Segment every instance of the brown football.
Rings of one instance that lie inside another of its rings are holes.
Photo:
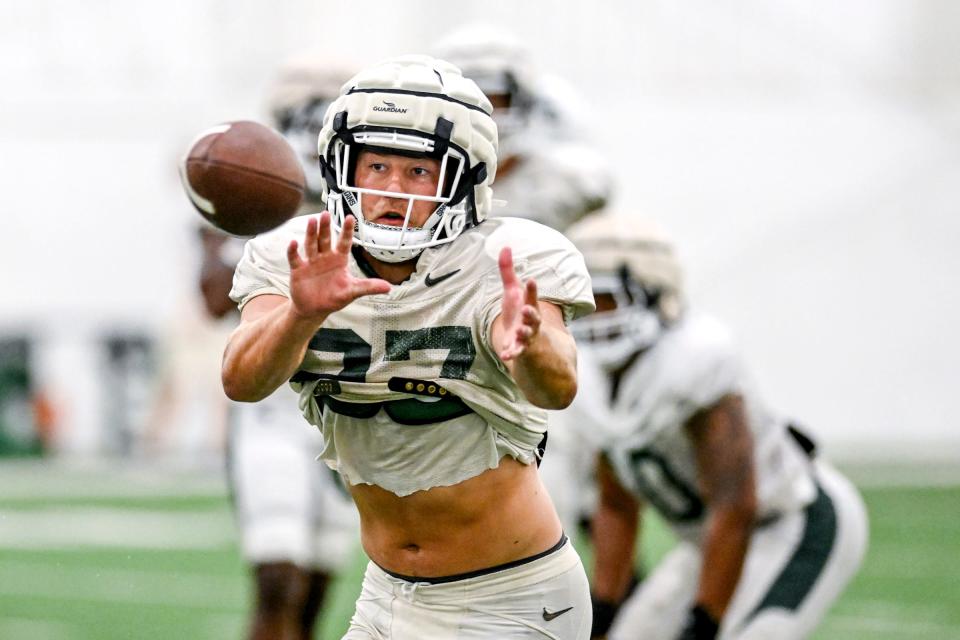
[[[296,153],[285,139],[275,130],[253,121],[235,121],[212,127],[200,134],[190,148],[180,167],[183,185],[191,202],[204,218],[220,229],[234,235],[251,236],[276,228],[294,215],[302,203],[305,190],[304,172]]]

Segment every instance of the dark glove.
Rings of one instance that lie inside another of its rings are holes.
[[[677,640],[715,640],[719,628],[719,624],[701,605],[696,605],[689,612],[685,626],[677,638]]]
[[[591,594],[591,598],[593,610],[593,622],[592,626],[591,637],[602,637],[606,635],[610,628],[621,606],[621,603],[615,603],[611,601],[601,600]],[[623,601],[627,600],[641,583],[644,577],[642,570],[636,570],[632,576],[625,595]]]
[[[591,637],[604,637],[610,628],[620,606],[610,601],[600,600],[592,596],[593,621],[591,632]]]

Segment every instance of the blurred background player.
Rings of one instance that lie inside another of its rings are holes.
[[[449,34],[434,46],[436,55],[460,67],[465,75],[475,81],[491,102],[500,140],[500,162],[493,188],[496,201],[491,215],[529,218],[562,232],[571,224],[605,205],[612,196],[613,176],[603,156],[590,143],[589,129],[582,118],[586,107],[571,86],[561,78],[539,69],[529,48],[520,39],[500,28],[479,24],[468,26]],[[574,424],[565,424],[563,429],[551,429],[540,471],[567,532],[575,536],[578,524],[591,510],[595,499],[591,477],[594,457],[587,440]]]
[[[603,206],[611,196],[613,186],[611,172],[603,157],[588,141],[588,131],[583,121],[583,102],[563,79],[538,70],[530,49],[520,40],[504,30],[484,25],[472,25],[451,33],[435,45],[433,54],[461,68],[465,76],[474,80],[492,103],[500,141],[500,161],[493,192],[500,205],[493,208],[493,215],[521,217],[531,219],[561,231],[588,213]]]
[[[256,589],[256,604],[248,637],[255,640],[305,640],[311,637],[332,574],[340,568],[356,547],[359,526],[355,508],[335,473],[317,460],[324,444],[318,430],[306,422],[297,406],[297,394],[285,384],[267,398],[257,403],[231,403],[228,467],[244,557],[253,567]],[[302,158],[308,187],[302,214],[322,210],[316,143],[326,107],[352,73],[346,66],[319,62],[319,56],[301,55],[283,64],[271,93],[270,110],[272,125],[285,135]],[[235,304],[229,298],[235,267],[242,254],[242,241],[207,227],[200,286],[208,313],[213,317],[238,316]]]
[[[236,323],[231,313],[232,309],[217,293],[218,278],[224,277],[216,262],[237,259],[242,248],[242,240],[232,238],[210,225],[192,216],[191,220],[199,221],[191,228],[201,257],[199,280],[186,291],[177,305],[177,312],[164,325],[156,350],[159,355],[159,365],[144,422],[143,448],[145,454],[202,466],[221,464],[228,429],[229,405],[219,381],[218,368],[220,346],[227,340]]]
[[[569,417],[606,436],[599,467],[600,501],[593,521],[596,557],[593,584],[596,637],[607,635],[612,639],[666,640],[775,638],[785,640],[808,637],[860,566],[867,543],[867,518],[860,496],[849,481],[817,455],[812,442],[788,422],[768,411],[751,387],[726,328],[715,319],[687,312],[680,266],[669,239],[649,222],[605,213],[589,217],[569,230],[570,237],[583,253],[593,282],[598,312],[572,325],[581,351],[581,386]],[[641,503],[648,502],[667,520],[680,542],[613,615],[629,587]]]

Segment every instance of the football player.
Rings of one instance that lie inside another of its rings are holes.
[[[591,216],[569,230],[569,236],[583,253],[592,278],[597,312],[572,326],[581,354],[581,392],[566,418],[581,422],[605,436],[599,467],[600,501],[593,522],[596,560],[593,581],[595,636],[613,639],[675,640],[776,638],[787,640],[808,637],[860,566],[867,540],[867,517],[855,487],[817,454],[812,442],[790,423],[768,411],[751,386],[726,328],[713,318],[687,310],[680,266],[670,240],[656,227],[641,220],[605,213]],[[680,542],[623,603],[630,576],[642,504],[650,504],[670,525]]]
[[[548,410],[567,406],[576,392],[575,344],[564,325],[593,308],[589,279],[581,256],[561,234],[528,220],[488,217],[497,165],[497,133],[489,100],[454,65],[426,56],[405,56],[374,65],[351,79],[326,113],[319,143],[328,212],[294,220],[247,243],[231,295],[241,306],[241,322],[224,351],[223,382],[230,398],[256,402],[290,379],[300,394],[300,408],[324,435],[323,461],[344,475],[360,514],[362,543],[370,561],[346,639],[532,637],[574,639],[589,638],[590,598],[583,566],[565,535],[535,466]]]
[[[534,63],[530,50],[521,40],[502,30],[484,25],[472,25],[449,34],[434,46],[435,55],[460,67],[464,75],[474,81],[491,101],[500,139],[498,172],[495,190],[497,202],[492,215],[521,217],[531,219],[561,231],[587,214],[605,205],[612,192],[612,172],[601,154],[588,143],[587,129],[582,120],[579,98],[571,88],[559,78],[540,71]]]
[[[349,559],[358,539],[357,513],[335,473],[316,462],[324,443],[319,433],[303,417],[297,406],[297,395],[288,387],[283,387],[256,404],[235,403],[231,406],[228,448],[228,471],[244,559],[251,564],[255,583],[255,603],[249,633],[251,640],[306,640],[312,637],[331,577]],[[324,112],[351,74],[343,64],[333,64],[324,57],[306,54],[288,60],[281,66],[270,95],[269,111],[273,125],[284,134],[301,157],[308,186],[302,214],[321,210],[322,181],[315,148]],[[206,242],[200,283],[208,311],[214,318],[237,312],[235,303],[229,298],[235,267],[242,254],[242,241],[208,228],[205,235],[214,237]]]

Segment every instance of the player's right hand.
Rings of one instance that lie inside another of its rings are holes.
[[[391,285],[385,280],[374,278],[356,278],[349,272],[348,265],[355,225],[352,216],[345,217],[340,237],[334,242],[332,238],[332,216],[327,210],[308,221],[304,241],[304,256],[300,253],[298,241],[292,240],[288,246],[287,255],[290,271],[290,297],[294,311],[297,315],[306,319],[324,318],[330,314],[343,308],[359,297],[389,292]]]

